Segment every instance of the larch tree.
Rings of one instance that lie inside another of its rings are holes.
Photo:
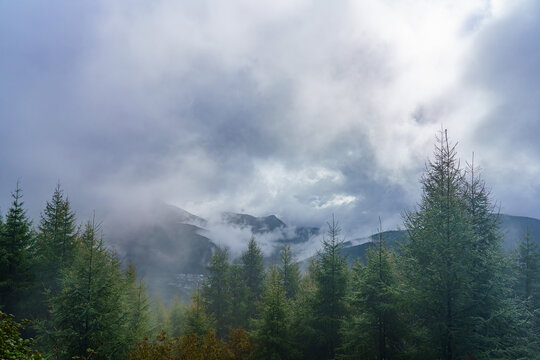
[[[479,244],[468,202],[464,196],[464,172],[460,169],[456,151],[456,145],[450,146],[446,132],[440,134],[434,154],[434,161],[430,161],[421,182],[423,191],[421,200],[416,210],[406,213],[404,221],[408,236],[403,250],[405,271],[409,293],[410,303],[414,308],[413,312],[419,320],[426,336],[423,342],[426,346],[421,351],[427,356],[449,360],[463,357],[469,350],[474,356],[478,349],[467,348],[472,344],[468,341],[474,328],[473,313],[479,304],[476,297],[475,286],[476,275],[470,268],[478,259],[480,253],[475,250]]]
[[[291,251],[289,244],[284,245],[280,252],[280,259],[281,261],[279,269],[279,274],[285,290],[286,296],[289,299],[294,299],[298,291],[300,279],[299,267]]]
[[[0,239],[0,309],[5,312],[17,315],[23,315],[27,312],[22,307],[22,301],[25,301],[28,289],[32,286],[31,262],[34,236],[31,226],[31,222],[26,215],[26,211],[23,207],[24,203],[22,199],[23,195],[18,181],[16,188],[11,195],[13,200],[11,206],[7,212],[5,222],[1,228]]]
[[[537,243],[532,236],[528,229],[519,243],[517,261],[517,279],[516,284],[514,287],[517,295],[528,302],[530,307],[540,307],[540,254]]]
[[[52,310],[51,315],[54,330],[50,333],[42,335],[50,339],[49,350],[61,359],[70,359],[75,356],[84,357],[89,356],[93,359],[115,359],[123,357],[127,351],[124,332],[126,328],[125,322],[127,315],[123,305],[125,286],[120,268],[120,264],[114,253],[106,249],[101,238],[98,234],[99,228],[93,221],[87,223],[79,241],[77,252],[73,264],[64,271],[60,283],[61,291],[51,299]]]
[[[69,200],[65,197],[59,183],[54,191],[51,200],[47,202],[44,210],[41,214],[40,222],[38,228],[36,247],[37,257],[37,272],[39,283],[54,294],[58,291],[58,287],[57,280],[61,270],[70,265],[73,260],[76,245],[77,231],[75,221],[75,214],[71,209]]]
[[[230,326],[231,300],[230,291],[229,262],[228,249],[217,248],[207,267],[207,274],[201,292],[205,310],[207,311],[207,314],[215,320],[216,335],[222,339],[227,335]]]
[[[313,279],[316,286],[316,290],[314,302],[314,316],[315,322],[314,327],[317,332],[319,340],[318,343],[319,348],[318,357],[322,359],[333,359],[340,342],[340,336],[341,326],[346,314],[346,307],[345,298],[347,294],[348,280],[348,272],[346,260],[341,253],[343,246],[343,241],[340,237],[341,229],[333,217],[331,223],[328,223],[328,229],[327,238],[322,240],[323,249],[317,254],[313,271]]]
[[[378,241],[374,241],[367,251],[366,265],[356,261],[353,270],[350,299],[351,313],[344,332],[344,339],[343,350],[340,358],[366,358],[379,360],[396,358],[402,351],[404,326],[399,308],[400,302],[400,292],[397,272],[392,253],[387,250],[383,240],[382,231],[380,229]]]
[[[186,313],[185,336],[188,336],[192,333],[197,336],[202,336],[204,335],[213,328],[213,322],[207,315],[204,308],[203,300],[200,289],[199,290],[198,286],[192,295],[191,302],[188,308]]]
[[[125,342],[129,348],[138,342],[143,340],[149,333],[149,302],[145,284],[137,279],[135,267],[130,263],[124,274],[124,297],[123,312],[125,313],[124,322],[126,328],[122,331],[125,335]]]
[[[247,294],[246,315],[248,319],[254,318],[257,312],[257,308],[262,299],[264,282],[264,267],[262,251],[257,244],[253,235],[252,235],[248,244],[248,248],[241,256],[241,263],[243,267],[243,277],[247,290]]]
[[[266,281],[266,288],[264,294],[262,308],[260,316],[255,322],[254,338],[257,345],[255,352],[255,359],[270,359],[281,360],[290,359],[293,353],[293,349],[291,341],[289,308],[286,298],[286,293],[279,275],[278,269],[272,267]]]
[[[469,216],[473,234],[471,248],[471,262],[468,267],[470,275],[470,288],[472,303],[464,312],[469,318],[469,324],[473,329],[462,344],[470,352],[482,353],[494,348],[502,347],[499,342],[500,336],[509,330],[500,327],[503,320],[500,315],[508,312],[508,302],[504,301],[508,297],[510,288],[509,277],[505,273],[506,262],[502,247],[503,236],[499,225],[500,221],[498,212],[490,197],[490,193],[484,181],[480,176],[480,169],[474,166],[474,153],[471,163],[467,167],[465,174],[463,195]]]
[[[244,274],[243,265],[236,260],[230,267],[229,272],[229,278],[231,302],[234,306],[231,306],[231,327],[236,328],[240,327],[244,328],[248,328],[248,297],[249,291],[245,281],[244,280]]]

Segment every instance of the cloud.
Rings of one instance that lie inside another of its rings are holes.
[[[418,180],[431,150],[435,133],[443,124],[460,143],[460,153],[466,156],[474,148],[498,199],[504,199],[507,212],[519,212],[511,175],[518,168],[529,193],[537,193],[537,147],[532,129],[536,116],[537,78],[537,5],[532,1],[515,1],[512,6],[499,1],[382,1],[366,2],[266,1],[254,3],[242,0],[224,2],[159,0],[150,3],[143,1],[50,2],[44,3],[5,2],[0,5],[0,64],[0,118],[1,204],[8,204],[9,191],[21,176],[31,214],[36,217],[59,178],[84,218],[93,208],[105,215],[137,201],[160,199],[206,217],[224,210],[245,212],[259,216],[274,213],[290,224],[321,226],[334,212],[341,220],[348,239],[374,232],[379,214],[390,229],[400,224],[400,211],[413,206],[421,192]],[[533,203],[525,209],[531,216],[540,216],[540,210]],[[511,156],[509,149],[519,149],[520,156]],[[506,119],[521,114],[513,125]]]

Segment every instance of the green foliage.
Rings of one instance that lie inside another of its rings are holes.
[[[464,172],[459,168],[455,147],[449,144],[446,133],[441,133],[433,162],[429,162],[426,172],[421,181],[423,188],[422,200],[415,211],[405,214],[405,225],[408,230],[408,240],[403,249],[403,269],[407,280],[408,298],[412,313],[424,330],[418,332],[425,336],[418,340],[424,345],[419,351],[432,357],[455,359],[468,352],[478,357],[491,342],[488,322],[495,322],[497,314],[504,313],[504,303],[499,300],[504,294],[504,280],[502,276],[502,259],[498,226],[484,183],[474,175],[474,168],[470,167],[471,181],[467,183]]]
[[[31,222],[27,217],[26,212],[23,208],[24,203],[22,200],[22,191],[18,181],[15,191],[11,193],[13,200],[6,216],[5,222],[1,228],[0,239],[0,308],[5,312],[20,315],[25,315],[24,303],[27,300],[28,290],[32,284],[31,265],[33,238],[33,233],[31,229]]]
[[[47,202],[39,223],[36,246],[37,264],[37,274],[39,283],[54,294],[58,291],[58,276],[62,270],[72,263],[75,253],[77,233],[75,222],[75,215],[70,206],[69,200],[64,195],[58,183],[52,196],[51,200]]]
[[[247,290],[246,315],[248,319],[254,318],[257,312],[257,307],[262,299],[264,280],[264,265],[262,252],[255,240],[254,236],[252,236],[248,244],[248,249],[241,255],[241,262],[243,266],[243,277]]]
[[[129,312],[125,307],[125,282],[120,269],[120,264],[115,255],[104,247],[102,239],[97,236],[99,229],[93,222],[88,222],[81,237],[73,264],[63,273],[60,281],[61,291],[51,299],[52,310],[51,314],[54,330],[44,335],[49,341],[49,348],[52,353],[62,359],[70,359],[75,356],[83,357],[91,353],[93,359],[113,359],[122,358],[130,345],[126,340],[125,331],[132,331],[127,328],[126,320],[130,318]]]
[[[179,337],[185,334],[185,326],[187,309],[186,305],[178,298],[176,296],[169,305],[169,309],[168,310],[169,316],[168,316],[170,328],[171,336],[175,337]]]
[[[540,254],[537,243],[532,237],[528,230],[519,245],[517,260],[517,279],[514,287],[516,294],[523,299],[528,301],[532,307],[540,307]]]
[[[345,298],[347,294],[348,278],[348,272],[346,260],[341,254],[341,250],[343,247],[343,241],[339,236],[341,230],[338,224],[333,218],[331,223],[328,224],[328,238],[322,240],[323,249],[317,255],[313,269],[313,279],[316,286],[315,298],[313,302],[314,320],[314,327],[317,333],[318,339],[316,346],[318,348],[317,357],[321,359],[333,359],[339,344],[341,324],[346,314],[346,305]]]
[[[0,358],[4,360],[19,360],[38,359],[42,359],[42,355],[32,349],[32,341],[27,339],[23,339],[20,334],[25,325],[15,322],[12,315],[6,314],[0,311]]]
[[[286,296],[289,299],[295,299],[299,286],[300,278],[300,274],[298,264],[295,259],[290,249],[290,245],[284,245],[280,252],[280,257],[281,263],[279,269],[279,274],[285,290]]]
[[[315,323],[315,318],[314,311],[317,288],[310,273],[306,273],[300,280],[296,299],[291,303],[291,325],[293,341],[296,347],[305,359],[316,358],[318,351],[317,342],[318,344],[318,334],[314,327]]]
[[[231,325],[234,329],[240,327],[247,328],[248,324],[248,298],[249,290],[244,279],[244,273],[243,266],[235,261],[230,267],[229,275],[231,303],[234,306],[231,306]]]
[[[254,339],[257,345],[255,356],[256,359],[273,359],[277,360],[284,359],[291,359],[293,352],[293,347],[291,341],[290,316],[284,288],[277,269],[274,266],[271,270],[266,282],[266,286],[260,318],[255,321]]]
[[[134,266],[130,264],[124,275],[124,290],[123,288],[124,302],[122,305],[122,310],[125,314],[123,319],[125,326],[123,333],[126,335],[124,341],[129,348],[134,344],[142,340],[148,334],[149,324],[149,301],[143,281],[137,281],[136,271]]]
[[[186,315],[185,332],[186,334],[193,333],[197,335],[203,335],[209,331],[213,326],[213,322],[207,315],[203,306],[203,300],[199,288],[197,288],[192,296],[191,302],[187,310]]]
[[[354,359],[358,358],[381,359],[397,358],[402,352],[403,334],[405,327],[401,318],[400,306],[400,288],[395,264],[392,254],[386,250],[381,234],[378,243],[368,249],[366,262],[365,266],[358,262],[353,267],[350,301],[351,315],[345,326],[343,333],[344,342],[340,357]]]
[[[229,273],[228,250],[217,248],[207,267],[207,274],[202,289],[202,296],[205,309],[208,315],[212,317],[215,321],[215,327],[217,336],[221,338],[225,337],[230,326],[231,303]]]

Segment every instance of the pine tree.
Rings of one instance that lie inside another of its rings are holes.
[[[36,248],[37,248],[37,269],[38,279],[41,285],[55,294],[58,290],[57,280],[61,270],[70,265],[73,260],[77,234],[75,222],[75,215],[70,206],[69,200],[65,197],[59,183],[54,192],[50,201],[47,201],[45,209],[42,213],[38,229]]]
[[[290,316],[284,288],[278,270],[274,267],[272,267],[266,282],[266,286],[260,319],[255,322],[254,338],[257,345],[255,352],[255,358],[260,359],[273,359],[277,360],[290,359],[293,352],[291,341],[290,324]]]
[[[12,204],[8,212],[0,236],[0,308],[5,312],[17,315],[24,315],[26,312],[21,303],[26,297],[28,290],[32,286],[31,261],[33,245],[33,233],[31,229],[31,221],[27,218],[26,211],[23,209],[22,192],[18,181],[15,191],[11,193],[13,200]]]
[[[152,297],[150,304],[150,328],[151,336],[154,337],[159,336],[162,332],[171,333],[172,331],[171,329],[172,327],[169,320],[169,316],[168,311],[164,304],[163,300],[158,293]]]
[[[125,342],[127,347],[130,348],[138,342],[143,340],[149,333],[149,304],[145,286],[142,281],[138,281],[137,279],[135,267],[130,263],[124,275],[125,286],[125,292],[123,308],[125,315],[124,323],[126,327],[123,331],[125,335]]]
[[[248,291],[247,304],[247,318],[254,318],[257,312],[257,308],[262,299],[264,280],[264,268],[262,251],[257,244],[253,235],[252,236],[248,244],[248,249],[241,255],[241,262],[243,266],[243,277]]]
[[[197,288],[192,296],[191,302],[188,308],[186,313],[186,317],[185,334],[188,335],[192,333],[198,336],[202,336],[212,329],[213,325],[211,320],[207,316],[203,306],[203,301],[200,290],[201,289]]]
[[[202,289],[202,296],[205,309],[210,317],[215,320],[215,327],[217,336],[222,339],[227,335],[230,325],[231,299],[229,277],[229,273],[228,250],[217,248],[207,267],[207,274]]]
[[[170,335],[174,337],[179,337],[185,334],[185,327],[186,315],[187,309],[185,304],[176,296],[169,305],[169,317],[168,315],[170,326]]]
[[[298,290],[300,279],[300,274],[298,264],[295,260],[290,249],[290,245],[284,245],[280,252],[280,258],[281,262],[279,270],[280,277],[283,283],[284,288],[288,299],[294,299]]]
[[[401,320],[401,315],[399,309],[399,283],[392,254],[385,248],[381,229],[378,240],[367,250],[366,263],[365,267],[358,260],[353,267],[351,303],[352,315],[346,326],[347,328],[344,332],[344,344],[341,358],[366,358],[379,360],[396,358],[403,351],[401,347],[404,326]]]
[[[476,351],[478,355],[483,352],[496,348],[501,348],[500,339],[510,332],[509,328],[501,328],[501,315],[509,312],[507,299],[510,291],[509,278],[505,273],[506,261],[501,245],[503,237],[499,228],[499,216],[490,198],[490,193],[487,189],[484,181],[479,177],[479,169],[474,166],[474,153],[472,163],[468,165],[465,178],[463,195],[469,216],[473,234],[471,249],[471,263],[467,265],[471,280],[470,285],[472,303],[465,313],[470,317],[469,324],[473,329],[468,337],[462,345],[468,348],[470,352]]]
[[[81,237],[73,264],[64,272],[60,282],[61,291],[51,299],[52,309],[51,315],[55,331],[47,335],[50,340],[49,350],[56,356],[62,359],[70,359],[75,356],[84,357],[89,356],[93,359],[113,359],[122,358],[127,352],[124,333],[126,313],[123,304],[124,292],[125,288],[119,262],[115,255],[105,248],[102,239],[97,236],[99,229],[93,221],[87,223]]]
[[[243,266],[239,263],[235,261],[230,267],[229,278],[231,301],[232,306],[231,307],[231,327],[234,328],[240,328],[238,327],[247,328],[248,326],[248,318],[247,314],[248,310],[248,288],[244,280],[244,273]]]
[[[315,260],[313,260],[310,265],[308,272],[300,279],[298,291],[296,297],[291,305],[291,318],[292,338],[294,346],[300,353],[304,359],[316,359],[319,353],[319,335],[316,329],[315,307],[317,287],[313,278],[314,266]]]
[[[405,258],[403,263],[413,311],[425,331],[425,348],[421,350],[424,356],[434,358],[454,359],[470,351],[474,354],[477,349],[464,348],[471,335],[473,319],[472,314],[477,305],[473,288],[475,277],[470,270],[471,265],[477,261],[478,255],[474,248],[478,243],[469,211],[468,205],[463,195],[464,189],[464,176],[457,159],[455,146],[450,146],[446,132],[439,137],[435,152],[435,160],[428,164],[426,172],[421,181],[423,188],[422,200],[415,211],[407,213],[404,220],[408,233],[408,238],[403,250]]]
[[[532,236],[528,228],[523,238],[519,244],[517,262],[517,280],[515,288],[518,296],[527,301],[533,307],[540,307],[540,252],[538,248],[538,245]]]
[[[314,301],[314,309],[315,322],[314,327],[318,334],[319,338],[319,346],[318,357],[322,359],[333,359],[339,344],[341,324],[346,314],[346,310],[345,297],[347,293],[347,282],[348,272],[346,260],[341,254],[343,246],[343,240],[339,237],[341,229],[333,216],[332,223],[328,223],[328,238],[322,240],[323,250],[318,253],[313,271],[313,278],[317,288]]]

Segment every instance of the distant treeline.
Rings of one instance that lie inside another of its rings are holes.
[[[13,193],[13,204],[0,225],[0,310],[31,321],[24,331],[10,316],[0,313],[0,358],[97,359],[206,359],[540,359],[540,252],[530,234],[525,234],[516,253],[505,253],[501,247],[502,237],[493,203],[483,181],[472,164],[461,170],[455,148],[449,142],[445,132],[440,132],[434,154],[421,180],[422,196],[416,208],[403,214],[407,237],[401,246],[389,251],[382,236],[369,248],[365,263],[357,262],[350,268],[342,254],[343,243],[338,222],[331,218],[321,249],[313,259],[307,272],[302,275],[288,245],[281,250],[279,264],[265,268],[261,251],[254,236],[239,259],[231,261],[227,249],[216,249],[208,265],[206,277],[187,305],[176,299],[166,306],[158,299],[150,301],[132,266],[124,270],[115,254],[104,247],[98,225],[92,220],[79,228],[67,199],[58,186],[42,214],[39,225],[34,230],[24,212],[19,185]],[[20,335],[34,337],[34,342],[24,341]]]

